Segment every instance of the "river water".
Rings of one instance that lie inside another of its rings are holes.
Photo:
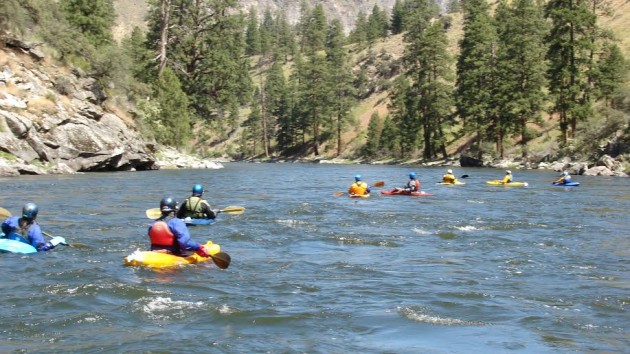
[[[556,174],[549,171],[514,171],[516,181],[528,181],[528,188],[509,188],[485,185],[485,180],[502,178],[503,170],[455,168],[456,175],[469,175],[464,186],[436,185],[445,169],[410,166],[227,163],[221,170],[172,170],[125,173],[94,173],[69,176],[30,176],[0,179],[0,206],[18,214],[23,203],[36,202],[40,207],[38,221],[45,232],[66,237],[67,242],[89,244],[91,248],[62,247],[33,255],[0,254],[2,300],[0,328],[0,352],[162,352],[207,351],[228,353],[279,352],[329,353],[367,352],[382,353],[487,353],[630,352],[630,300],[630,179],[573,177],[583,185],[576,188],[551,187]],[[146,209],[157,207],[162,196],[171,195],[182,201],[196,182],[207,188],[206,196],[215,209],[233,205],[246,207],[242,215],[219,214],[218,222],[210,226],[190,228],[192,237],[199,241],[212,240],[233,258],[228,270],[220,270],[211,262],[163,271],[123,266],[122,258],[135,250],[148,248]],[[403,185],[412,169],[419,175],[423,190],[436,194],[432,197],[374,196],[359,200],[332,195],[345,190],[359,172],[367,182],[385,181],[385,188]]]

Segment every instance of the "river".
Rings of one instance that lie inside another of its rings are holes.
[[[630,352],[630,231],[630,178],[574,177],[582,186],[574,188],[551,187],[555,172],[514,170],[515,180],[529,182],[529,188],[509,188],[485,185],[485,180],[502,178],[503,170],[454,168],[456,176],[469,175],[462,186],[436,185],[446,169],[411,166],[228,163],[221,170],[178,170],[0,178],[0,205],[15,214],[28,201],[40,206],[38,221],[44,232],[65,237],[68,242],[88,244],[91,248],[63,247],[33,255],[0,254],[2,299],[0,330],[0,352],[87,353],[115,352],[330,353],[491,353]],[[220,270],[211,262],[163,271],[123,266],[122,258],[135,250],[148,248],[146,209],[157,207],[162,196],[171,195],[182,201],[196,182],[208,189],[206,196],[215,209],[233,205],[247,208],[242,215],[219,214],[215,225],[190,228],[192,237],[199,241],[212,240],[233,258],[228,270]],[[346,190],[358,172],[366,182],[386,181],[385,189],[404,184],[410,171],[418,173],[423,190],[436,194],[431,197],[381,196],[377,188],[370,199],[335,197],[333,193]]]

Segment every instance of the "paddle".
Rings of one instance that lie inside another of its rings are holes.
[[[460,177],[460,178],[464,179],[469,177],[469,175],[465,174]]]
[[[91,248],[91,246],[79,243],[73,243],[71,244],[67,243],[63,243],[63,245],[68,246],[72,248]],[[7,218],[11,216],[11,214],[7,209],[0,207],[0,218]],[[46,232],[42,232],[42,234],[50,238],[51,238],[55,237]]]
[[[217,213],[224,213],[234,215],[238,215],[242,214],[245,210],[245,208],[240,206],[229,206],[225,208],[217,211],[219,212]],[[145,213],[148,219],[158,219],[162,214],[161,209],[157,208],[146,209]]]
[[[227,269],[229,266],[231,261],[231,257],[226,253],[222,251],[220,251],[215,254],[209,255],[209,256],[213,261],[215,265],[221,269]]]
[[[374,183],[372,187],[383,187],[385,184],[385,182],[383,181],[378,181]],[[343,195],[347,193],[344,192],[337,192],[333,194],[333,196],[338,197]]]

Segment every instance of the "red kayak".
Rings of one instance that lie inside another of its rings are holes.
[[[425,191],[415,192],[396,191],[392,190],[381,190],[380,193],[386,195],[391,195],[412,196],[433,196],[434,194],[423,192]]]

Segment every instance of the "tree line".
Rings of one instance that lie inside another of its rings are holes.
[[[148,0],[147,31],[137,28],[120,43],[114,42],[111,30],[115,22],[113,0],[62,0],[55,2],[40,0],[4,0],[0,6],[0,26],[4,31],[33,36],[49,44],[58,58],[94,76],[114,100],[132,102],[135,116],[145,133],[160,143],[187,149],[239,135],[238,145],[230,153],[235,157],[246,157],[316,153],[325,145],[329,153],[340,155],[344,150],[344,134],[357,125],[352,110],[378,87],[352,54],[363,50],[366,62],[375,58],[374,44],[389,36],[402,34],[405,46],[402,58],[389,67],[378,69],[394,79],[379,89],[388,91],[389,113],[386,117],[373,114],[358,154],[370,159],[382,157],[437,159],[447,157],[448,140],[465,135],[473,138],[472,150],[479,154],[492,150],[502,157],[507,138],[519,143],[523,156],[528,155],[528,144],[536,135],[531,124],[542,124],[546,114],[559,120],[559,142],[565,147],[584,125],[589,140],[627,123],[630,106],[627,81],[628,65],[611,32],[599,27],[597,20],[611,12],[601,0],[529,0],[499,1],[493,10],[486,0],[453,0],[444,14],[433,0],[397,0],[390,13],[375,5],[370,14],[359,12],[354,28],[347,34],[339,20],[328,18],[322,6],[302,2],[298,22],[291,25],[283,10],[259,12],[254,8],[239,12],[237,0]],[[448,36],[455,11],[463,13],[463,32],[456,52],[449,47]],[[588,130],[591,118],[605,116],[604,129]]]

